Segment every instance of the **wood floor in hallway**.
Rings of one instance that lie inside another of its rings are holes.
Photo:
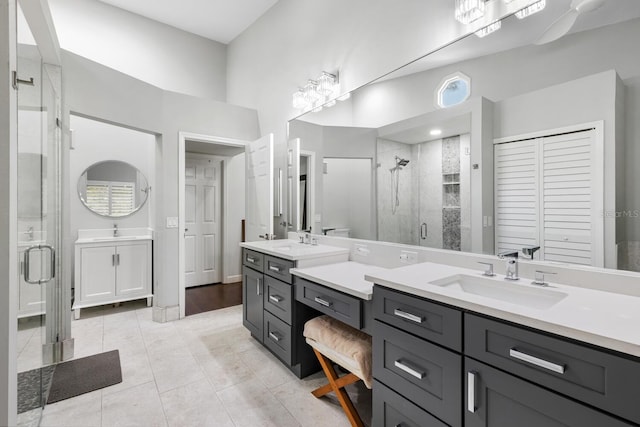
[[[187,288],[185,294],[185,314],[187,316],[242,304],[242,281],[236,283],[222,284],[220,283]]]

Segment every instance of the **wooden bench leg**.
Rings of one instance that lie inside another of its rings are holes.
[[[333,366],[332,362],[314,348],[313,349],[315,354],[318,359],[325,374],[330,383],[317,389],[312,392],[315,397],[320,397],[331,391],[335,392],[340,404],[347,416],[352,426],[357,427],[364,427],[364,425],[347,393],[343,387],[360,379],[351,373],[343,377],[338,377]]]

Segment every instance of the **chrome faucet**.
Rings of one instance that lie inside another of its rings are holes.
[[[118,235],[118,228],[117,224],[114,223],[113,228],[113,237],[117,237]]]
[[[541,286],[545,286],[545,287],[549,285],[545,280],[545,275],[555,274],[557,273],[552,272],[537,270],[535,272],[534,279],[531,284],[533,284]]]
[[[523,254],[533,260],[534,256],[534,253],[540,249],[540,246],[526,246],[528,247],[523,247],[522,252]]]
[[[482,264],[486,266],[486,267],[482,274],[485,276],[491,277],[496,275],[495,274],[493,268],[493,263],[485,262],[479,262],[477,263]]]
[[[499,259],[506,259],[505,280],[519,280],[518,269],[518,251],[505,251],[498,254]]]

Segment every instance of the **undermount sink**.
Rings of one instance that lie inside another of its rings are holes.
[[[430,282],[432,285],[456,289],[469,294],[477,295],[522,306],[531,308],[542,309],[548,309],[567,297],[566,293],[545,288],[524,285],[519,283],[511,283],[483,277],[478,277],[469,275],[459,274]]]
[[[97,242],[100,241],[110,241],[129,240],[148,239],[151,237],[147,236],[103,236],[99,237],[94,237],[89,239],[95,241]]]
[[[274,248],[274,250],[283,251],[291,251],[292,248],[291,245],[282,245],[284,246],[279,246]]]

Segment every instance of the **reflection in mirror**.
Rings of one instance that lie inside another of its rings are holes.
[[[640,197],[632,184],[640,180],[640,126],[640,53],[636,44],[640,37],[640,2],[629,0],[605,3],[601,8],[581,15],[567,35],[546,44],[534,45],[547,27],[570,9],[570,0],[549,1],[545,10],[521,21],[512,16],[503,20],[501,30],[482,39],[471,35],[354,91],[349,99],[321,111],[302,115],[289,123],[289,138],[300,140],[300,150],[315,151],[319,172],[327,159],[371,159],[374,171],[370,192],[373,196],[371,237],[350,236],[448,249],[494,254],[502,250],[538,246],[534,259],[640,271]],[[333,191],[323,191],[326,175],[316,171],[315,215],[310,227],[317,234],[328,227],[357,228],[348,219],[336,223],[330,215],[340,197]],[[458,72],[469,78],[470,98],[448,109],[438,106],[438,90],[445,79]]]
[[[130,215],[140,209],[147,199],[149,188],[146,178],[138,169],[126,162],[111,160],[96,163],[92,165],[83,172],[78,181],[78,191],[80,199],[86,207],[98,215],[113,218],[124,217]]]

